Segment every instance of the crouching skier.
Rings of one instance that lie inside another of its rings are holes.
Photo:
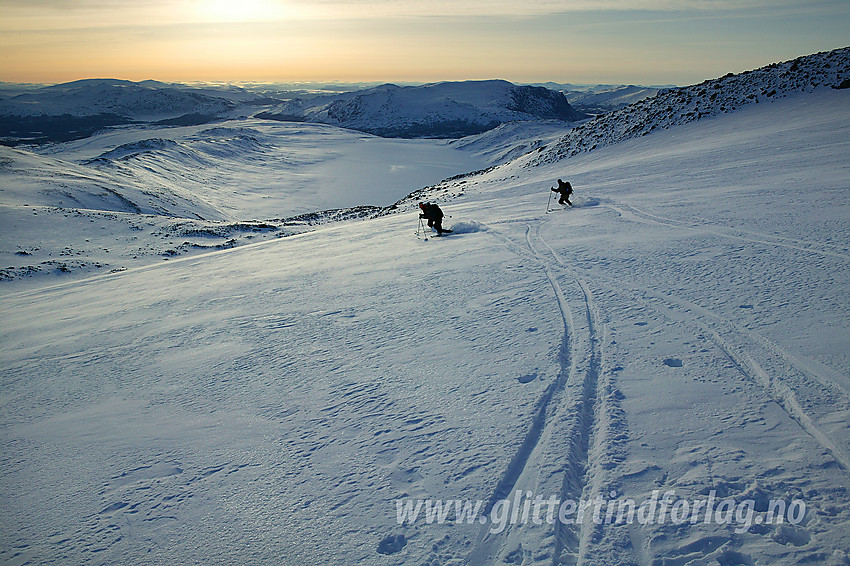
[[[558,178],[558,188],[552,188],[551,190],[561,195],[557,203],[561,205],[568,204],[571,208],[573,205],[569,200],[570,195],[572,194],[573,190],[569,182],[565,182]]]
[[[427,225],[437,231],[437,235],[440,236],[444,233],[452,233],[452,230],[442,228],[442,221],[444,214],[438,205],[432,203],[420,202],[419,206],[422,211],[419,216],[421,218],[427,219]]]

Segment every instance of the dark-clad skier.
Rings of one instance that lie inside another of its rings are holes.
[[[453,231],[442,228],[442,221],[444,214],[438,205],[432,203],[420,202],[419,206],[422,211],[419,216],[421,218],[427,219],[428,226],[436,230],[439,237],[444,233],[450,233]]]
[[[568,197],[572,194],[573,190],[569,182],[565,182],[558,178],[558,188],[552,188],[551,190],[561,195],[557,203],[562,205],[566,204],[572,207],[573,206]]]

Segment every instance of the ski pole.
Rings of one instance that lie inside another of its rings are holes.
[[[424,224],[422,218],[419,218],[419,227],[416,232],[417,238],[420,234],[420,231],[424,238],[426,242],[428,239]]]
[[[548,213],[550,210],[550,206],[552,194],[552,192],[550,189],[549,197],[547,203],[546,213]]]

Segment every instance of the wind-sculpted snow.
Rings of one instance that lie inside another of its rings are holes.
[[[172,150],[178,150],[181,146],[173,140],[154,138],[125,144],[103,153],[92,161],[102,160],[103,161],[126,159],[148,153],[158,152]]]
[[[810,92],[819,87],[847,88],[850,80],[850,47],[804,57],[736,75],[731,75],[690,86],[665,90],[654,97],[648,98],[622,109],[602,115],[573,129],[557,142],[544,149],[528,163],[534,165],[554,162],[568,157],[679,125],[732,112],[750,104],[766,103],[796,94]]]
[[[409,196],[388,207],[323,207],[290,214],[291,200],[307,202],[315,185],[329,185],[336,200],[394,168],[409,178],[417,163],[439,164],[453,156],[444,142],[385,140],[321,125],[239,120],[220,128],[128,129],[33,152],[0,147],[2,259],[18,280],[0,285],[0,494],[3,498],[0,562],[11,564],[489,565],[657,566],[815,564],[846,566],[850,560],[850,420],[850,210],[847,181],[850,91],[821,88],[690,123],[536,168],[517,160],[476,171],[469,163],[401,191]],[[455,233],[445,238],[417,238],[418,198],[439,203]],[[547,213],[552,184],[561,176],[573,183],[575,207]],[[176,166],[186,147],[205,157],[215,167]],[[184,216],[136,212],[110,189],[143,210],[154,202]],[[519,133],[508,128],[489,137],[496,146]],[[86,162],[122,145],[108,165]],[[484,136],[469,143],[473,153],[488,152]],[[304,185],[284,185],[289,177],[310,177]]]
[[[0,287],[0,493],[3,497],[0,562],[11,564],[467,565],[646,566],[848,564],[850,437],[850,209],[847,182],[848,91],[819,89],[572,157],[568,165],[577,207],[545,213],[550,185],[563,174],[564,161],[527,169],[520,160],[439,183],[420,195],[441,205],[456,233],[445,238],[417,239],[418,211],[409,198],[384,215],[369,206],[279,220],[207,220],[41,206],[0,206],[3,241],[21,242],[16,259],[38,261],[43,253],[25,243],[36,232],[51,252],[56,277],[17,281]],[[2,188],[20,184],[33,163],[47,176],[78,157],[66,173],[88,178],[79,163],[105,149],[80,142],[50,157],[11,150],[1,155]],[[116,274],[107,262],[132,248],[159,256]],[[340,152],[353,141],[322,126],[319,138]],[[87,280],[67,275],[74,262],[97,259]],[[267,136],[228,130],[217,139],[253,136],[266,144]],[[144,162],[167,148],[116,163]],[[245,181],[259,172],[241,161]],[[188,144],[195,130],[174,140]]]

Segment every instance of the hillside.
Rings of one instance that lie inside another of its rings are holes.
[[[695,85],[662,91],[655,97],[647,98],[620,110],[604,114],[572,130],[556,143],[541,151],[534,163],[549,163],[601,147],[648,134],[654,131],[732,112],[750,104],[764,103],[803,92],[811,92],[819,87],[846,88],[850,85],[850,47],[804,57],[737,75],[732,74]]]
[[[319,124],[303,124],[244,119],[224,122],[216,126],[126,128],[63,144],[56,144],[28,150],[0,147],[0,222],[4,226],[0,245],[0,282],[49,281],[54,277],[112,271],[192,253],[221,249],[301,232],[320,221],[363,216],[376,207],[387,207],[415,189],[487,165],[484,158],[431,141],[383,139]]]

